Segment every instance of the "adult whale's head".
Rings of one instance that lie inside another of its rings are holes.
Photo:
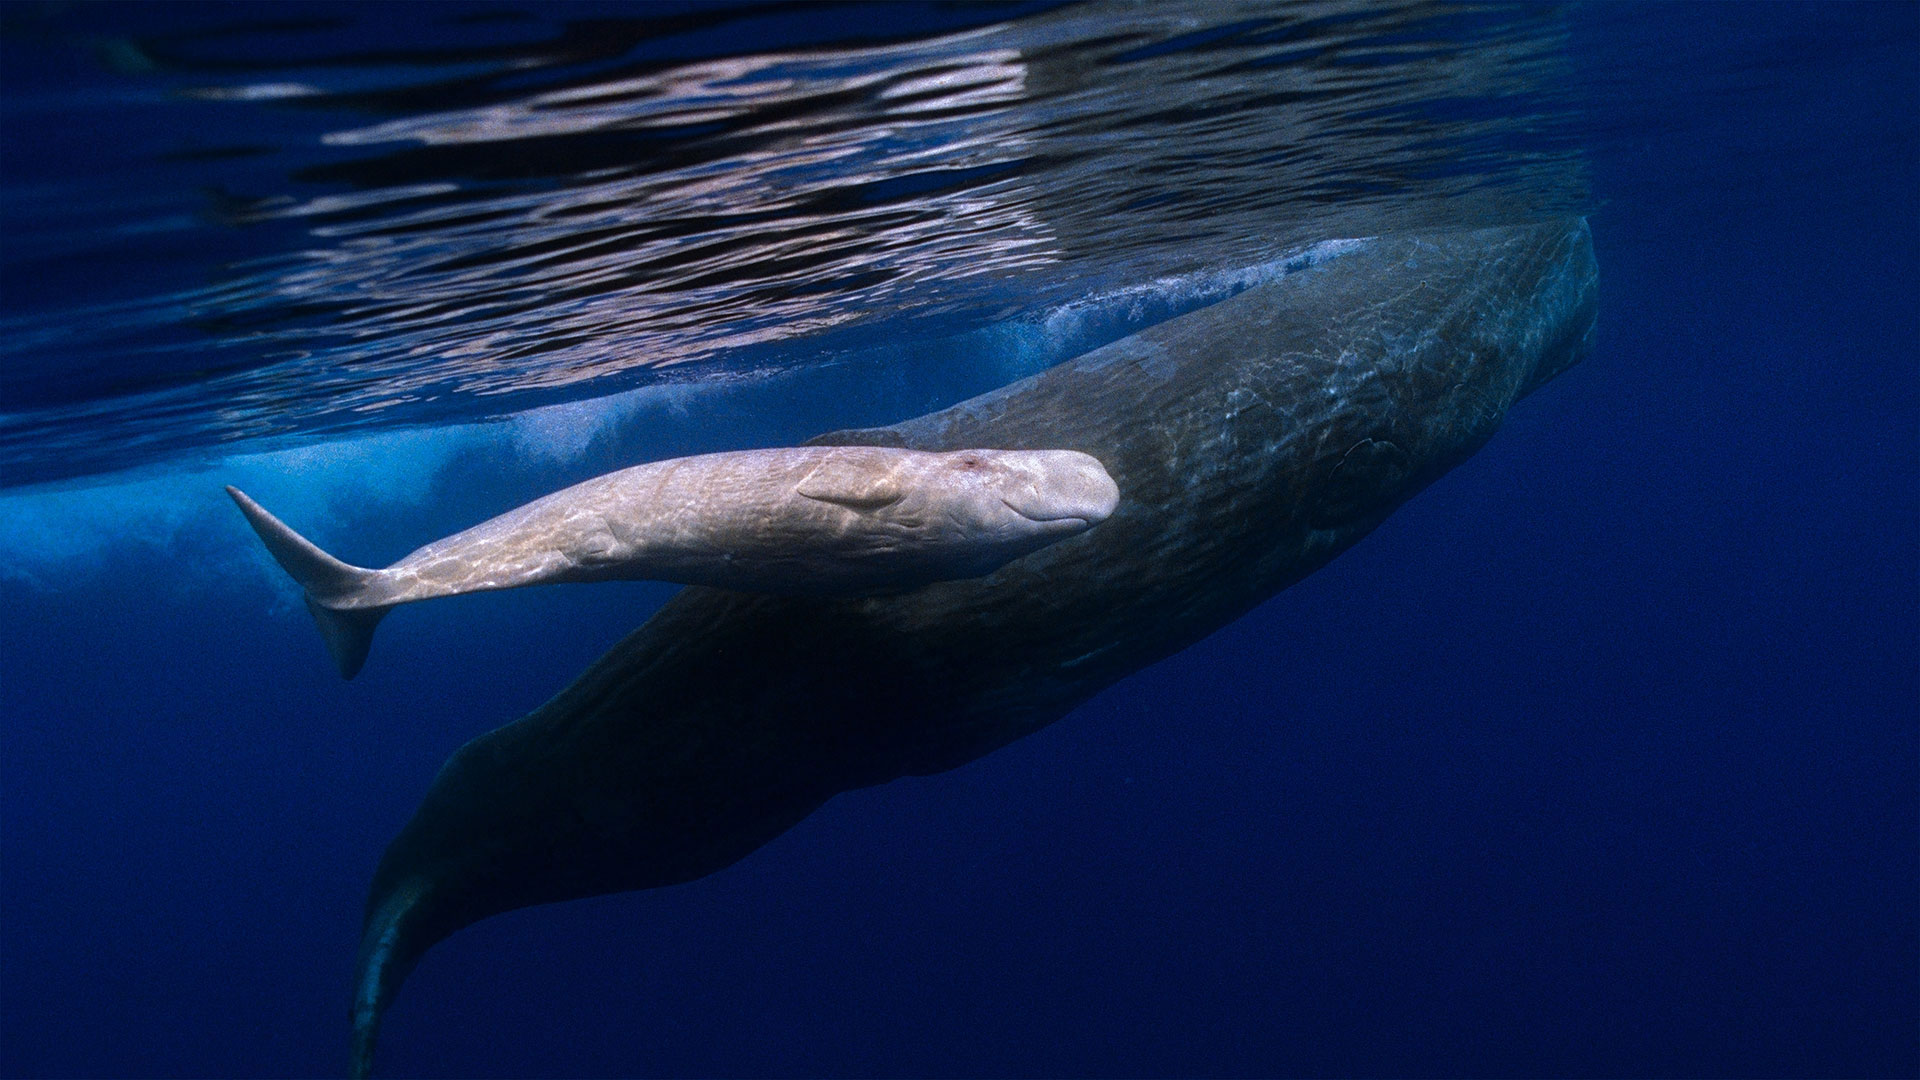
[[[1078,451],[974,449],[946,452],[921,452],[872,447],[814,449],[820,460],[799,482],[794,491],[812,502],[834,504],[846,515],[841,526],[847,546],[869,548],[869,559],[891,558],[912,562],[930,580],[986,574],[1015,558],[1091,528],[1111,516],[1118,504],[1119,488],[1098,459]]]

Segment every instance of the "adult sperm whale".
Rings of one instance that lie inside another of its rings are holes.
[[[1359,241],[1278,280],[1116,342],[1016,384],[890,428],[827,434],[816,442],[940,449],[979,445],[1077,448],[1104,462],[1124,496],[1107,522],[984,576],[885,597],[795,597],[687,588],[543,707],[455,751],[379,864],[368,899],[352,1003],[354,1072],[366,1074],[381,1013],[423,952],[465,925],[522,906],[689,881],[737,862],[841,791],[955,767],[1048,724],[1105,686],[1204,637],[1333,557],[1491,436],[1514,401],[1590,352],[1597,304],[1596,270],[1585,222],[1566,222]]]
[[[275,559],[304,588],[308,606],[344,678],[353,678],[365,661],[376,624],[393,606],[431,598],[557,582],[646,579],[774,592],[857,593],[904,589],[940,580],[984,575],[1013,559],[1096,525],[1111,514],[1119,495],[1111,478],[1095,458],[1075,451],[971,449],[944,453],[873,447],[804,447],[718,453],[651,463],[603,475],[546,496],[417,550],[383,570],[356,567],[337,560],[292,530],[235,487],[226,489]]]

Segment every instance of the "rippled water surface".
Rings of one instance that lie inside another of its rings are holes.
[[[601,8],[438,4],[320,8],[11,8],[6,15],[6,125],[16,136],[0,192],[5,232],[0,477],[13,484],[107,469],[238,439],[482,416],[669,379],[700,380],[829,363],[892,335],[940,336],[1174,278],[1254,266],[1313,240],[1411,227],[1505,221],[1584,209],[1578,98],[1564,54],[1564,16],[1543,6],[1092,4],[1066,6]]]

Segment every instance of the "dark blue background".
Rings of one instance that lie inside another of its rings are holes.
[[[681,888],[517,912],[468,929],[430,954],[390,1012],[380,1061],[387,1074],[1913,1075],[1920,1072],[1920,447],[1916,435],[1916,65],[1858,65],[1836,41],[1914,37],[1914,6],[1866,8],[1684,7],[1586,9],[1571,48],[1588,78],[1658,80],[1660,91],[1593,121],[1604,322],[1598,355],[1519,406],[1497,440],[1330,567],[1194,649],[1122,683],[1056,726],[960,771],[844,796],[733,870]],[[0,1069],[11,1075],[324,1075],[344,1064],[347,989],[364,888],[376,858],[449,749],[558,688],[669,590],[642,585],[473,598],[445,621],[394,619],[363,679],[343,685],[325,668],[303,618],[261,619],[258,592],[173,581],[169,565],[196,557],[191,534],[163,557],[130,550],[57,592],[1,584]],[[1692,77],[1731,55],[1770,97],[1763,126]]]

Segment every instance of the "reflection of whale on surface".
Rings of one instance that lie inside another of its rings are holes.
[[[771,592],[845,594],[897,591],[941,580],[979,576],[1106,519],[1118,501],[1114,483],[1096,459],[1073,451],[972,449],[943,453],[867,447],[806,447],[718,453],[651,463],[605,474],[542,498],[424,547],[381,571],[349,566],[301,537],[235,488],[226,489],[275,558],[306,591],[308,604],[345,678],[360,671],[378,620],[398,604],[437,597],[547,583],[647,579]]]
[[[1596,274],[1587,227],[1581,221],[1362,241],[1275,282],[1129,337],[1008,387],[890,428],[834,433],[815,442],[941,449],[980,445],[1076,448],[1099,458],[1127,497],[1101,527],[973,580],[940,583],[903,595],[857,598],[793,597],[688,588],[546,705],[456,751],[377,868],[363,929],[353,1005],[355,1071],[367,1071],[380,1015],[399,984],[428,947],[471,922],[521,906],[688,881],[731,865],[841,791],[958,766],[1047,724],[1113,681],[1202,638],[1333,557],[1492,435],[1512,402],[1590,351],[1596,306]]]

